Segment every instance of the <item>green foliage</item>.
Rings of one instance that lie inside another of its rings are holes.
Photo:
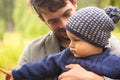
[[[97,3],[96,5],[97,1],[98,0],[89,0],[91,1],[85,0],[77,0],[78,8],[78,9],[81,8],[88,6],[97,6]]]
[[[4,40],[3,39],[4,33],[5,31],[4,24],[3,20],[0,19],[0,41]]]
[[[0,57],[1,55],[0,62],[0,67],[9,68],[7,67],[11,68],[15,66],[17,64],[11,64],[13,63],[17,63],[19,56],[22,51],[24,46],[25,46],[25,44],[24,40],[21,39],[21,35],[17,33],[6,33],[4,36],[4,40],[2,41],[0,41],[0,50],[1,48],[0,53]]]
[[[0,3],[0,19],[4,21],[4,27],[6,31],[10,31],[9,32],[14,30],[14,23],[13,18],[14,4],[14,0],[10,1],[11,0],[1,0]]]
[[[49,30],[49,28],[38,18],[36,13],[32,10],[32,8],[29,3],[28,1],[22,0],[17,0],[15,4],[16,6],[14,11],[14,15],[15,25],[17,26],[16,29],[16,30],[21,32],[24,38],[25,37],[31,37],[32,35],[32,39],[34,36],[34,38],[38,36],[46,34]],[[20,3],[22,4],[17,4]]]
[[[17,66],[19,57],[20,57],[21,52],[22,54],[23,49],[27,43],[26,44],[26,39],[22,39],[21,35],[17,33],[5,33],[4,38],[4,40],[2,41],[0,41],[0,68],[7,69],[5,70],[10,70],[15,67]],[[4,79],[5,75],[3,75],[0,71],[0,80],[6,80]]]

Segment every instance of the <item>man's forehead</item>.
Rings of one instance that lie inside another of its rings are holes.
[[[51,19],[57,18],[59,15],[59,13],[58,15],[56,10],[56,12],[52,12],[47,9],[43,8],[45,9],[41,9],[41,14],[45,21],[47,21],[47,22]]]
[[[39,12],[44,14],[45,13],[50,13],[48,12],[53,13],[54,13],[63,8],[69,3],[71,3],[70,0],[64,0],[67,4],[63,6],[59,7],[44,7],[38,8],[38,10]],[[51,4],[51,6],[52,6],[52,5]]]
[[[41,8],[37,10],[40,11],[38,12],[45,14],[51,12],[47,9],[49,8]]]

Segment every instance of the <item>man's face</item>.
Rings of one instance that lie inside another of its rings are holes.
[[[76,8],[76,4],[77,3],[73,4],[68,0],[66,0],[66,4],[67,2],[66,6],[60,9],[59,9],[55,12],[51,12],[47,10],[44,10],[44,14],[43,12],[42,14],[44,21],[55,34],[56,36],[62,39],[68,39],[68,37],[67,37],[65,28],[68,20],[71,15],[75,12]]]

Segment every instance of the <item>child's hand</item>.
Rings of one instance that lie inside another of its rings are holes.
[[[6,80],[14,80],[14,79],[11,72],[9,71],[3,70],[5,69],[0,68],[0,71],[6,75]]]

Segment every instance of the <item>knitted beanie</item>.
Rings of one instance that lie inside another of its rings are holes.
[[[94,45],[98,47],[104,48],[108,43],[108,39],[110,38],[111,32],[112,31],[114,30],[114,24],[118,22],[120,19],[120,10],[118,8],[114,7],[107,7],[103,10],[99,8],[95,7],[85,7],[87,8],[83,8],[79,10],[74,14],[72,15],[68,21],[66,28],[66,30],[67,30],[78,37],[88,42],[89,43]]]

